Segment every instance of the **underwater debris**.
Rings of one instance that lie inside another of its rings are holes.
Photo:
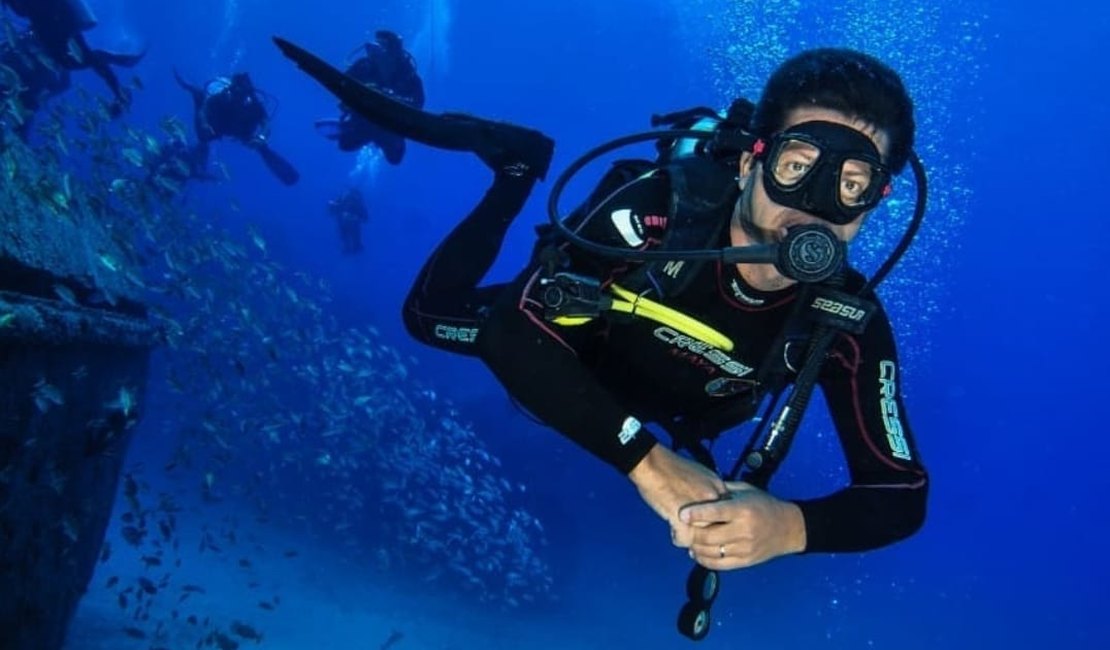
[[[387,650],[400,641],[405,636],[400,631],[394,630],[391,633],[379,648],[379,650]]]
[[[146,639],[147,635],[144,631],[138,628],[132,627],[127,627],[122,629],[125,635],[131,638],[136,639]]]
[[[34,386],[33,399],[37,410],[41,413],[45,413],[53,406],[61,406],[65,404],[64,396],[60,390],[47,382],[45,378],[40,378]]]
[[[253,641],[260,643],[263,639],[261,632],[248,624],[238,621],[233,621],[229,627],[232,633],[246,640]]]
[[[79,525],[76,518],[71,515],[67,515],[62,518],[60,526],[62,532],[65,538],[72,544],[77,542],[79,538]]]
[[[148,594],[152,595],[157,593],[158,589],[154,582],[149,579],[145,577],[139,577],[137,581],[142,591]]]
[[[71,306],[78,306],[78,300],[72,290],[64,285],[56,284],[53,287],[54,294],[65,303]]]
[[[136,548],[140,546],[145,535],[145,530],[132,526],[126,526],[121,529],[121,533],[125,541],[131,546]]]

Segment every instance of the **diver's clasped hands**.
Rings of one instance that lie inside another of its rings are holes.
[[[628,474],[645,502],[670,525],[672,542],[676,546],[689,549],[690,557],[708,569],[725,570],[749,567],[779,556],[803,551],[806,543],[804,519],[797,505],[781,500],[744,482],[725,482],[708,468],[658,445]]]
[[[687,504],[713,502],[728,495],[725,482],[713,472],[704,466],[678,455],[658,443],[633,469],[628,475],[644,500],[658,515],[671,525],[673,542],[679,546],[687,547],[693,542],[693,531],[691,526],[680,521],[679,510]]]
[[[777,498],[749,484],[741,482],[725,482],[729,495],[713,502],[684,505],[679,511],[679,521],[692,529],[692,542],[687,546],[691,558],[706,568],[718,570],[726,570],[750,567],[780,556],[804,551],[806,542],[804,518],[798,505]]]

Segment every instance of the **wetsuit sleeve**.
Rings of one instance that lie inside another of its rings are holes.
[[[478,340],[481,357],[515,400],[546,424],[622,473],[629,473],[658,441],[640,426],[637,417],[598,381],[591,369],[591,360],[605,333],[604,319],[596,319],[584,325],[561,326],[544,319],[539,299],[539,268],[533,267],[523,273],[492,309]],[[593,240],[618,245],[627,238],[618,230],[629,228],[628,211],[634,221],[638,216],[664,214],[668,199],[665,184],[644,183],[610,199],[595,215],[594,220],[580,225],[579,233]],[[567,271],[584,273],[613,272],[620,262],[603,262],[570,256]],[[645,236],[642,232],[631,240],[637,241]]]
[[[514,289],[502,295],[511,298],[496,304],[479,336],[478,343],[482,359],[514,399],[541,421],[623,474],[629,473],[658,441],[634,419],[634,415],[600,384],[590,371],[579,348],[588,348],[589,331],[562,332],[537,319],[527,307],[511,299],[522,294]]]
[[[830,495],[818,499],[797,501],[805,518],[808,552],[839,552],[862,551],[881,547],[912,535],[924,523],[928,483],[927,473],[920,460],[903,404],[900,372],[891,325],[881,308],[861,336],[840,335],[834,344],[830,359],[825,364],[820,380],[846,459],[851,485]]]

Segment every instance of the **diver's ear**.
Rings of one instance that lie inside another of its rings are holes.
[[[747,183],[752,172],[755,161],[754,156],[749,152],[744,151],[741,155],[738,165],[738,184],[741,190],[746,189]]]

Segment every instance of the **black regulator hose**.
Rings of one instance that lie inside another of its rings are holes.
[[[576,247],[600,256],[633,261],[668,261],[672,260],[717,261],[727,264],[744,263],[773,264],[785,276],[803,282],[818,282],[830,276],[840,268],[846,256],[845,246],[826,228],[816,225],[792,228],[781,243],[711,249],[668,251],[649,251],[633,250],[600,244],[580,236],[567,226],[558,211],[558,200],[570,179],[585,166],[602,155],[630,144],[663,139],[712,139],[715,133],[697,130],[666,130],[640,133],[622,137],[591,149],[568,166],[556,180],[548,199],[548,216],[559,234]]]
[[[672,129],[637,133],[615,139],[591,149],[570,164],[554,182],[547,204],[548,219],[559,234],[574,246],[603,257],[642,262],[679,260],[698,261],[716,261],[727,264],[744,263],[773,264],[785,276],[801,282],[814,283],[826,280],[841,268],[846,257],[846,246],[828,229],[819,225],[803,226],[791,229],[781,243],[711,249],[673,250],[632,250],[601,244],[582,237],[568,227],[558,210],[558,201],[571,178],[587,165],[604,154],[629,145],[648,141],[692,139],[703,141],[720,138],[715,131],[687,129]],[[924,168],[916,153],[911,150],[909,161],[914,174],[917,188],[914,214],[898,244],[861,291],[861,295],[875,288],[888,275],[910,246],[923,221],[927,198],[927,179]]]

